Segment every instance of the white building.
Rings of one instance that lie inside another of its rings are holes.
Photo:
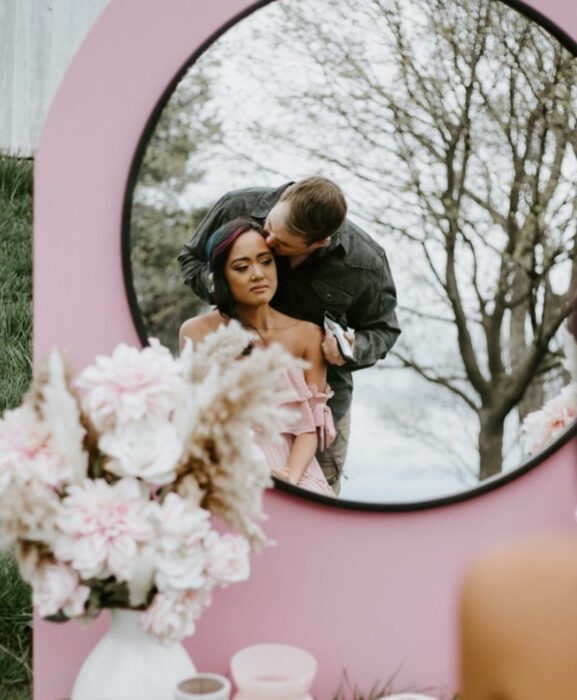
[[[38,146],[45,117],[52,98],[74,54],[92,25],[109,0],[0,0],[0,153],[32,157]]]

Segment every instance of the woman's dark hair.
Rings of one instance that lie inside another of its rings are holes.
[[[221,315],[231,318],[238,318],[235,307],[235,302],[232,296],[225,274],[225,267],[233,244],[240,235],[248,231],[254,231],[266,238],[266,235],[261,225],[247,217],[238,217],[219,227],[209,238],[206,245],[206,251],[211,273],[213,277],[214,289],[213,293],[215,304]]]

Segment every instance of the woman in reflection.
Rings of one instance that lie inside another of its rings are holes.
[[[274,256],[265,242],[265,233],[259,225],[247,218],[238,218],[220,227],[210,238],[207,244],[207,254],[214,283],[215,311],[187,320],[182,326],[180,332],[181,348],[188,337],[196,344],[232,319],[236,319],[247,329],[253,332],[255,345],[267,346],[272,342],[278,342],[291,354],[308,362],[308,370],[287,370],[286,378],[289,397],[287,401],[298,417],[282,428],[283,444],[262,441],[261,446],[274,476],[308,490],[331,496],[335,496],[314,456],[319,442],[321,446],[330,444],[335,434],[331,412],[325,403],[332,394],[326,382],[325,364],[321,348],[323,334],[320,328],[314,324],[287,316],[272,308],[269,303],[277,290],[277,274]]]

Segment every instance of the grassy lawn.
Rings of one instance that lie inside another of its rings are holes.
[[[32,696],[32,690],[28,687],[20,687],[11,689],[2,687],[2,700],[31,700]]]
[[[18,404],[29,383],[31,374],[32,296],[32,164],[28,161],[0,156],[0,414]],[[10,557],[2,556],[0,560],[0,699],[5,700],[29,700],[31,696],[31,605],[29,587],[20,580],[14,563]]]

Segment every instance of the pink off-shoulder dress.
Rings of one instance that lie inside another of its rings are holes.
[[[283,405],[291,409],[292,417],[281,430],[282,440],[278,442],[271,442],[260,438],[258,442],[271,469],[282,469],[286,466],[295,437],[303,433],[317,432],[319,449],[323,449],[331,444],[335,436],[335,429],[331,411],[326,402],[333,394],[327,384],[324,392],[307,383],[302,370],[287,370],[285,374],[286,386],[282,387],[284,398]],[[329,496],[336,496],[328,483],[317,460],[313,458],[298,483],[299,487]]]

